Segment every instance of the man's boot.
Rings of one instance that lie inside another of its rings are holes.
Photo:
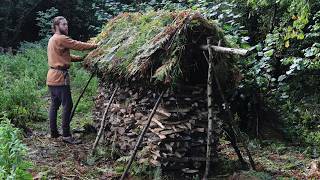
[[[61,136],[61,134],[57,131],[52,132],[50,134],[50,138],[57,138]]]
[[[80,144],[83,142],[79,139],[77,139],[71,136],[67,136],[69,137],[62,137],[63,142],[65,142],[71,144]]]

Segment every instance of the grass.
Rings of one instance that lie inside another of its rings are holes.
[[[196,53],[200,50],[196,48],[205,43],[207,37],[214,37],[215,41],[221,40],[221,46],[228,44],[224,38],[222,30],[218,27],[214,21],[210,21],[197,14],[198,12],[190,10],[182,11],[172,11],[161,10],[157,11],[148,11],[144,13],[125,13],[121,14],[107,22],[101,33],[90,40],[101,45],[95,50],[84,60],[87,68],[93,70],[96,65],[103,79],[109,82],[115,82],[119,81],[128,82],[134,80],[136,84],[146,84],[154,86],[171,86],[173,89],[178,81],[188,79],[188,75],[191,71],[188,65],[198,64],[204,58]],[[236,69],[233,65],[233,58],[225,56],[219,56],[219,59],[228,59],[228,61],[218,61],[218,65],[219,73],[222,81],[231,80],[231,78],[226,78]],[[194,59],[193,55],[197,55],[198,59]],[[188,51],[188,49],[195,49],[195,51]],[[234,84],[232,81],[227,84]]]

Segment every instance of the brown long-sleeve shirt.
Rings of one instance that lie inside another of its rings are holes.
[[[71,62],[75,62],[83,60],[80,57],[76,56],[70,55],[70,49],[77,50],[84,50],[93,49],[97,47],[97,45],[78,41],[72,39],[67,36],[58,34],[54,34],[49,40],[47,49],[48,61],[48,66],[53,68],[49,68],[47,75],[47,82],[46,80],[47,85],[52,86],[69,85],[70,83],[69,77],[66,77],[62,70],[56,70],[58,69],[68,69],[70,66]]]

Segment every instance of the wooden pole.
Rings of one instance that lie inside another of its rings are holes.
[[[149,127],[152,119],[159,105],[164,93],[164,91],[163,90],[158,98],[156,103],[150,115],[149,115],[147,124],[145,125],[143,130],[140,135],[136,144],[134,148],[133,154],[132,154],[124,172],[123,173],[120,179],[120,180],[124,180],[125,176],[126,177],[132,163],[136,155],[138,149],[143,140],[143,138]]]
[[[119,87],[118,85],[114,90],[112,95],[110,99],[109,98],[109,102],[104,112],[100,127],[100,128],[94,143],[93,146],[91,155],[92,154],[94,154],[99,141],[103,132],[105,127],[105,123],[108,111],[111,105],[111,104],[113,101],[115,94],[117,91]]]
[[[213,136],[213,129],[212,131],[213,125],[213,120],[214,116],[216,119],[216,115],[213,112],[213,78],[214,74],[213,67],[214,69],[213,60],[213,53],[211,48],[208,49],[209,55],[208,61],[209,65],[208,70],[207,89],[207,99],[208,115],[208,119],[207,138],[207,143],[206,162],[205,172],[204,175],[203,180],[207,180],[209,178],[208,177],[210,166],[211,153]],[[208,38],[207,40],[208,47],[209,45],[210,47],[212,39]]]
[[[227,121],[227,125],[229,126],[229,131],[227,128],[226,131],[228,132],[230,139],[231,144],[233,147],[239,159],[239,160],[242,164],[246,164],[237,145],[237,139],[235,134],[234,129],[232,125],[233,117],[229,104],[227,102],[222,89],[221,85],[217,76],[217,73],[215,69],[213,67],[213,74],[217,87],[217,89],[219,93],[223,103],[225,104],[225,109],[226,109],[229,121]],[[249,158],[250,163],[253,169],[255,169],[255,164],[251,155],[246,145],[242,142],[243,145],[246,151],[246,153]],[[208,47],[213,47],[212,46],[208,45]],[[218,47],[220,46],[216,46],[214,47]],[[209,56],[209,60],[210,62],[210,58]],[[207,50],[212,49],[210,48]]]
[[[250,50],[243,49],[231,48],[218,46],[210,45],[203,45],[200,47],[204,50],[206,50],[211,49],[207,47],[211,47],[212,50],[216,52],[231,54],[239,55],[243,56],[247,56],[249,54]]]
[[[95,74],[96,73],[92,73],[87,83],[81,93],[78,99],[77,100],[77,101],[74,107],[73,108],[73,109],[70,116],[70,121],[71,121],[74,115],[76,109],[80,101],[80,100],[82,97],[90,82],[93,78]]]
[[[244,145],[245,150],[247,155],[249,159],[249,161],[253,170],[257,170],[256,169],[255,163],[249,150],[247,146],[248,145]]]

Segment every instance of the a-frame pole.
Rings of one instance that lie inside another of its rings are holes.
[[[205,174],[204,172],[203,180],[207,180],[208,178],[209,171],[210,167],[210,163],[212,150],[213,130],[213,119],[215,116],[213,110],[213,78],[214,74],[213,67],[214,69],[213,62],[213,53],[211,48],[208,48],[209,56],[208,61],[209,67],[208,65],[208,70],[207,89],[207,100],[208,114],[208,118],[207,137],[207,144],[206,161]],[[211,45],[211,38],[208,38],[207,41],[208,47],[212,46]]]
[[[218,79],[216,70],[213,67],[213,73],[214,79],[216,83],[218,92],[219,93],[223,103],[226,105],[226,112],[227,110],[228,119],[225,123],[229,126],[226,130],[229,136],[231,144],[233,147],[238,157],[240,162],[244,165],[246,164],[241,154],[240,150],[237,145],[237,138],[232,124],[233,120],[233,116],[231,111],[230,108],[229,104],[228,104],[223,92],[219,79]],[[242,142],[243,145],[245,149],[251,165],[254,170],[255,170],[255,164],[252,157],[250,152],[246,145]],[[210,44],[208,49],[210,53]],[[219,44],[217,47],[220,47],[220,41]],[[210,62],[210,58],[209,56],[209,60]]]

